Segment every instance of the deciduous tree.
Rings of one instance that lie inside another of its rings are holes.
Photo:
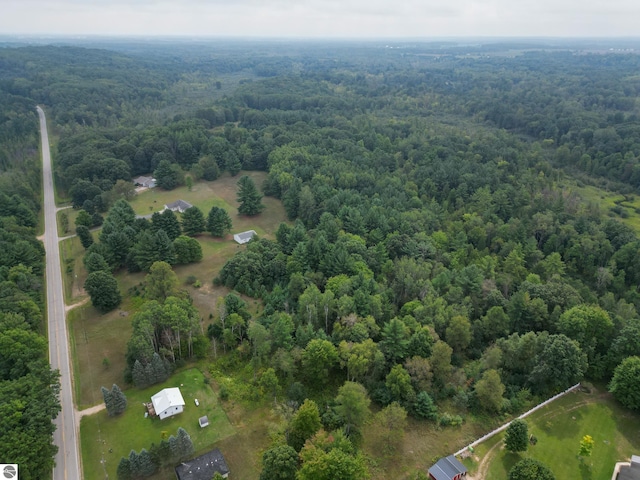
[[[104,313],[114,309],[121,303],[121,296],[116,279],[109,272],[101,271],[97,271],[89,274],[85,282],[84,287],[91,297],[92,305],[99,310]]]
[[[636,356],[626,358],[615,370],[614,374],[609,386],[609,390],[619,402],[628,408],[635,410],[640,410],[640,357]]]
[[[514,419],[509,425],[506,430],[505,437],[505,448],[512,452],[521,452],[526,451],[529,443],[528,432],[528,426],[525,420],[519,419]]]

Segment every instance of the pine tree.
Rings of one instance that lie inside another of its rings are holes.
[[[212,236],[221,237],[225,235],[232,227],[232,221],[226,210],[220,207],[213,206],[208,215],[206,229]]]
[[[156,249],[156,261],[163,261],[173,266],[176,262],[176,257],[175,252],[172,241],[164,230],[160,230],[155,233],[154,237]]]
[[[113,409],[114,415],[120,414],[124,412],[126,408],[127,404],[127,400],[125,395],[117,385],[113,384],[112,388],[110,393],[111,393],[113,404]]]
[[[94,242],[91,232],[90,233],[89,228],[83,225],[78,225],[76,228],[76,232],[79,238],[82,245],[85,249],[89,248]]]
[[[239,214],[244,215],[251,216],[259,214],[264,208],[264,206],[261,202],[262,196],[258,191],[252,179],[245,175],[240,178],[238,182],[239,191],[238,192],[237,199],[240,204],[238,211]]]
[[[175,436],[171,435],[168,441],[170,453],[171,463],[179,461],[181,457],[180,446],[178,439]]]
[[[112,392],[111,392],[107,389],[105,387],[101,387],[101,390],[103,397],[106,409],[109,416],[113,416],[115,414],[114,411],[114,404]]]
[[[182,216],[182,228],[185,235],[189,236],[193,236],[197,235],[201,233],[205,230],[205,219],[202,211],[196,206],[192,206],[185,211]]]
[[[143,388],[149,385],[149,379],[146,372],[144,367],[140,361],[136,360],[133,367],[132,371],[132,375],[133,381],[135,386],[139,388]]]
[[[162,359],[158,353],[154,353],[151,362],[151,367],[154,383],[158,383],[163,381],[167,379],[169,374],[167,370],[166,366]]]
[[[172,241],[180,235],[182,231],[178,218],[172,210],[167,209],[160,213],[157,212],[153,214],[151,228],[155,233],[159,230],[164,230],[167,235],[170,239]]]
[[[130,473],[133,478],[141,476],[141,464],[138,453],[134,450],[130,450],[129,459]]]
[[[117,476],[118,480],[131,480],[132,478],[131,470],[130,465],[130,461],[127,457],[122,457],[118,465],[117,470]]]
[[[194,446],[189,434],[181,426],[177,433],[177,440],[179,445],[179,449],[182,458],[186,458],[194,453]]]
[[[140,475],[146,477],[151,475],[156,472],[157,466],[152,460],[151,456],[147,450],[143,448],[138,456],[139,462],[139,469]]]

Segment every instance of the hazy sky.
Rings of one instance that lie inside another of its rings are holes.
[[[317,37],[412,37],[477,36],[639,36],[640,0],[300,0],[0,0],[0,34],[48,34],[150,35]]]

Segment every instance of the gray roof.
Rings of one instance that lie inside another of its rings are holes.
[[[253,230],[249,230],[249,231],[242,232],[234,235],[234,238],[241,242],[245,242],[251,239],[257,233]]]
[[[640,480],[640,466],[637,462],[637,456],[635,461],[633,456],[630,466],[621,466],[616,480]]]
[[[176,475],[179,480],[210,480],[216,472],[224,476],[229,473],[229,469],[223,456],[219,449],[215,449],[191,460],[182,463],[175,468]]]
[[[200,427],[204,427],[209,425],[208,416],[203,416],[199,418],[199,423]]]
[[[457,475],[467,473],[467,468],[452,455],[441,459],[429,469],[428,473],[436,480],[451,480],[457,476]]]
[[[171,203],[166,205],[167,208],[171,210],[176,209],[185,210],[192,207],[193,206],[189,203],[183,200],[179,199],[174,202]]]

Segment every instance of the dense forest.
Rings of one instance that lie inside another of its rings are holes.
[[[281,200],[291,222],[281,224],[274,239],[258,238],[228,260],[213,282],[262,301],[261,315],[253,316],[234,292],[210,321],[208,337],[225,356],[224,365],[251,364],[257,386],[284,391],[294,410],[281,436],[265,454],[263,478],[283,462],[293,462],[290,478],[319,479],[318,466],[329,459],[336,469],[327,478],[367,478],[367,467],[360,451],[361,406],[373,400],[390,421],[408,415],[445,426],[464,422],[464,416],[514,413],[585,378],[608,382],[626,406],[640,408],[625,389],[625,359],[640,354],[639,239],[635,230],[596,203],[583,201],[569,186],[579,184],[607,188],[633,199],[640,183],[639,55],[507,45],[461,50],[448,45],[390,49],[376,44],[244,45],[208,46],[113,45],[114,51],[73,47],[30,47],[0,50],[1,133],[0,144],[4,244],[0,276],[8,297],[30,297],[29,311],[7,308],[4,323],[26,335],[40,328],[42,250],[33,239],[38,205],[37,186],[14,180],[22,169],[35,170],[32,151],[36,136],[33,102],[48,105],[60,135],[56,156],[57,179],[75,207],[86,212],[87,228],[104,224],[96,242],[89,235],[85,263],[93,276],[109,283],[114,272],[143,270],[166,277],[168,265],[200,260],[190,236],[205,230],[190,230],[168,214],[138,220],[125,200],[132,177],[153,173],[162,189],[251,169],[269,172],[262,193]],[[150,296],[134,316],[134,335],[129,343],[127,380],[146,385],[144,369],[170,371],[175,361],[205,356],[196,324],[198,316],[188,299],[171,288]],[[31,372],[7,369],[6,385]],[[104,306],[105,311],[120,303],[114,295]],[[175,251],[196,251],[179,261]],[[328,439],[320,430],[341,432]],[[24,301],[5,301],[24,310]],[[501,49],[518,54],[494,54]]]

